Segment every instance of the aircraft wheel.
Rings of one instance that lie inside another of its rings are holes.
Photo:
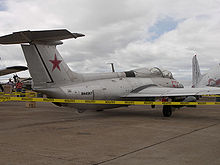
[[[170,117],[172,114],[172,107],[169,105],[164,105],[163,108],[163,116],[166,117]]]

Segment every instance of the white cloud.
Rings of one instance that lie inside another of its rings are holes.
[[[188,0],[183,1],[169,0],[114,0],[110,1],[104,0],[65,0],[61,1],[55,0],[37,0],[33,1],[25,0],[6,0],[4,4],[7,8],[0,12],[0,35],[4,35],[14,31],[31,29],[32,30],[59,28],[66,28],[73,32],[79,32],[87,34],[84,38],[65,41],[63,46],[59,48],[64,58],[73,70],[82,72],[105,71],[109,71],[111,67],[106,64],[108,62],[114,62],[117,70],[124,70],[133,69],[136,67],[143,67],[158,66],[172,71],[177,78],[183,79],[187,79],[191,78],[191,59],[195,52],[198,54],[201,69],[210,67],[220,61],[218,55],[220,51],[219,42],[220,44],[220,2],[216,0],[204,1],[196,0],[192,1]],[[3,58],[6,65],[18,65],[26,63],[19,47],[17,46],[0,46],[0,56]],[[155,40],[151,41],[150,39],[152,35],[149,30],[153,25],[159,21],[168,17],[177,21],[178,25],[171,31],[165,33]]]

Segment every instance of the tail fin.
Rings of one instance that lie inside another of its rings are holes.
[[[194,88],[198,86],[198,84],[200,81],[202,76],[200,70],[198,61],[196,55],[192,58],[192,87],[194,87]]]
[[[78,81],[80,76],[76,73],[71,71],[70,69],[64,61],[59,53],[56,48],[56,45],[45,45],[35,44],[31,44],[29,45],[22,45],[22,47],[29,69],[29,71],[33,79],[34,84],[35,88],[38,87],[48,87],[49,84],[58,85],[62,85],[70,83],[74,81]]]
[[[0,37],[0,44],[11,44],[26,43],[30,43],[21,45],[28,65],[29,71],[33,79],[34,88],[44,88],[52,86],[57,86],[71,83],[72,82],[81,81],[81,76],[74,72],[72,72],[63,59],[56,48],[57,45],[62,44],[61,39],[75,38],[80,37],[85,35],[77,33],[71,33],[66,30],[50,30],[46,31],[31,31],[17,32],[6,36]]]

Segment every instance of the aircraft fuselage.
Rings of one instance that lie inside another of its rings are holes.
[[[138,92],[138,90],[141,90],[145,88],[154,87],[162,87],[179,88],[183,86],[180,83],[174,79],[158,77],[152,78],[124,78],[120,77],[122,78],[116,78],[96,80],[84,82],[68,85],[57,87],[53,87],[45,89],[34,89],[44,93],[48,95],[47,96],[55,98],[77,99],[88,100],[123,100],[123,97],[132,92]],[[122,105],[102,105],[74,104],[64,104],[67,106],[74,107],[81,110],[86,109],[91,109],[96,110],[109,108],[113,108],[121,106]],[[148,98],[151,99],[153,98]]]

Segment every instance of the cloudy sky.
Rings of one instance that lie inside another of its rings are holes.
[[[0,36],[22,30],[37,30],[66,28],[72,32],[79,32],[85,34],[85,37],[74,40],[68,40],[64,41],[64,45],[58,47],[59,51],[72,70],[79,72],[106,72],[111,71],[108,62],[114,62],[117,71],[121,71],[144,67],[150,67],[157,66],[171,71],[178,80],[186,81],[190,81],[191,77],[191,59],[194,54],[197,54],[202,72],[207,71],[207,69],[220,63],[220,0],[208,0],[204,1],[198,0],[185,0],[183,1],[171,0],[73,0],[9,0],[0,0]],[[26,65],[26,63],[19,45],[12,45],[10,46],[0,45],[1,66],[22,65]],[[21,76],[28,75],[28,72],[18,74]]]

